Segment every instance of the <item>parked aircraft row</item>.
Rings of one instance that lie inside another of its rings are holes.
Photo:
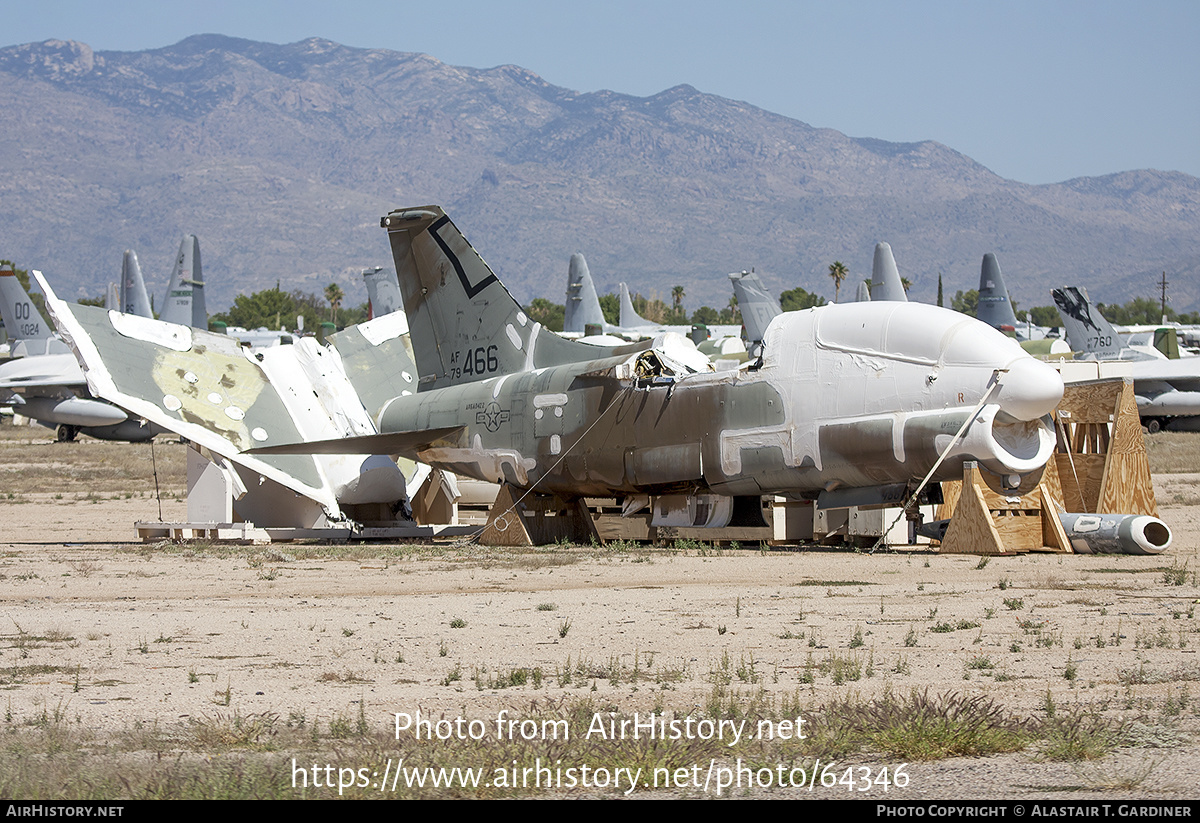
[[[129,426],[122,411],[88,397],[83,377],[64,344],[51,333],[26,296],[6,285],[5,308],[8,327],[19,333],[14,352],[19,355],[40,354],[40,358],[0,367],[0,389],[10,390],[8,402],[39,421],[57,427],[60,439],[72,439],[78,431],[105,437],[144,439],[152,434],[139,420]],[[1136,365],[1138,399],[1147,428],[1200,428],[1200,371],[1186,362],[1165,362]],[[583,254],[574,254],[569,264],[565,332],[581,334],[589,327],[599,327],[607,336],[585,338],[588,342],[614,345],[671,331],[692,332],[688,327],[671,328],[651,323],[638,316],[622,282],[620,325],[606,324]],[[755,274],[743,272],[729,275],[743,316],[742,335],[720,334],[731,330],[717,327],[718,337],[700,343],[700,349],[721,367],[732,368],[759,355],[768,324],[783,311]],[[1028,349],[1040,354],[1061,354],[1071,348],[1055,337],[1042,344],[1028,342],[1044,337],[1046,331],[1017,321],[996,256],[989,253],[982,258],[977,319],[1019,338]],[[189,234],[181,244],[161,319],[166,321],[203,328],[206,321],[198,242]],[[881,242],[875,249],[869,290],[860,283],[858,301],[908,301],[890,246]],[[1096,346],[1100,340],[1121,341],[1120,333],[1095,313],[1108,330],[1105,334],[1070,333],[1073,323],[1068,320],[1068,334],[1084,357],[1124,359],[1163,357],[1153,346],[1135,344],[1120,350]],[[114,301],[125,314],[149,317],[152,312],[135,252],[125,252],[118,295]],[[402,296],[394,273],[379,268],[363,271],[373,315],[400,309]],[[282,342],[279,332],[228,331],[243,342],[257,347]],[[1079,305],[1079,291],[1068,290],[1075,295],[1073,305]],[[20,338],[22,330],[36,332]]]
[[[1072,348],[1083,358],[1104,361],[1129,361],[1142,424],[1152,433],[1163,429],[1200,431],[1200,357],[1168,358],[1154,345],[1123,342],[1117,330],[1091,305],[1085,289],[1066,287],[1052,292]]]
[[[1174,344],[1175,329],[1165,326],[1151,327],[1133,334],[1116,328],[1092,306],[1085,290],[1079,287],[1064,287],[1051,292],[1063,323],[1066,341],[1045,336],[1048,330],[1020,324],[1015,317],[996,255],[988,253],[982,261],[977,318],[997,328],[1014,331],[1028,350],[1052,357],[1073,353],[1075,359],[1106,361],[1130,361],[1135,393],[1142,423],[1151,434],[1168,427],[1173,430],[1200,430],[1200,359],[1181,355],[1178,345],[1163,345],[1161,338],[1165,336]],[[1169,357],[1163,350],[1173,351],[1174,357]]]
[[[935,480],[961,476],[960,460],[977,459],[1001,487],[1015,489],[1044,465],[1056,443],[1048,418],[1064,389],[1056,370],[1026,354],[1013,340],[973,318],[932,306],[903,302],[849,303],[778,315],[764,330],[761,355],[735,370],[717,371],[686,337],[668,332],[638,343],[597,347],[548,332],[529,318],[441,208],[424,206],[393,211],[380,220],[391,244],[404,309],[332,335],[326,348],[306,338],[299,345],[255,352],[206,331],[64,303],[39,274],[52,313],[100,396],[204,446],[245,482],[261,476],[313,501],[324,522],[346,522],[364,505],[402,506],[405,482],[389,455],[399,455],[464,476],[572,499],[582,496],[622,497],[628,511],[647,507],[655,518],[684,518],[693,525],[722,526],[766,493],[812,498],[829,505],[896,500],[927,474]]]
[[[693,327],[665,326],[642,318],[635,310],[627,285],[619,282],[619,323],[614,325],[605,320],[596,289],[583,254],[575,252],[569,260],[564,323],[564,333],[568,335],[584,335],[589,327],[598,328],[602,334],[638,338],[671,331],[691,336]],[[771,319],[782,311],[778,300],[769,294],[759,278],[750,271],[730,275],[743,319],[743,326],[714,326],[708,329],[712,337],[745,335],[747,344],[761,343],[763,331]],[[871,300],[907,302],[907,298],[890,246],[886,243],[878,243],[875,251],[870,288],[861,285],[855,301],[864,302]],[[753,317],[748,327],[746,319],[748,311]],[[738,289],[737,282],[743,282],[744,293]]]
[[[1133,332],[1113,328],[1087,301],[1086,292],[1073,287],[1052,292],[1063,318],[1067,340],[1060,340],[1056,330],[1036,327],[1016,317],[996,254],[987,253],[981,263],[977,320],[1015,337],[1029,353],[1050,357],[1071,355],[1084,359],[1134,360],[1135,390],[1143,422],[1151,433],[1166,427],[1178,430],[1200,430],[1200,361],[1168,359],[1154,339],[1171,330],[1160,326]],[[783,313],[778,300],[769,293],[759,277],[750,271],[729,275],[742,316],[742,336],[750,356],[757,356],[771,320]],[[637,330],[605,324],[596,292],[581,253],[571,257],[568,279],[568,321],[582,331],[582,322],[602,324],[607,332],[626,334]],[[869,290],[863,283],[855,301],[908,301],[890,245],[878,243],[875,250]],[[622,294],[622,306],[627,302],[627,289]]]
[[[91,396],[77,359],[67,344],[56,335],[35,306],[9,266],[0,270],[0,311],[10,335],[18,344],[13,347],[14,359],[0,365],[0,401],[39,423],[55,429],[59,441],[72,441],[80,432],[101,439],[142,442],[165,430],[131,417],[118,406]],[[206,328],[207,324],[198,240],[190,234],[182,239],[161,313],[164,322]],[[153,316],[135,251],[124,252],[118,299],[121,313],[148,318]]]

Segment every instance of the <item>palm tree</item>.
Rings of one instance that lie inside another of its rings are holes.
[[[339,308],[344,297],[344,293],[336,283],[331,283],[324,289],[324,296],[331,306],[331,322],[336,323],[336,313]]]
[[[682,311],[682,303],[685,292],[684,286],[677,285],[672,288],[673,307],[674,311],[678,312]]]
[[[836,261],[829,266],[829,275],[833,280],[835,284],[835,303],[838,302],[838,297],[840,293],[840,287],[842,283],[848,275],[848,269],[841,261]]]

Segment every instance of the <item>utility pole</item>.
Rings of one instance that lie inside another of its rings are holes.
[[[1167,304],[1166,289],[1168,282],[1166,278],[1165,272],[1163,270],[1161,280],[1161,306],[1162,324],[1167,322],[1166,308]]]

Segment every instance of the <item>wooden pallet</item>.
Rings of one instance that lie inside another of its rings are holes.
[[[138,521],[134,525],[142,542],[198,540],[215,543],[227,543],[259,545],[300,540],[316,540],[337,542],[350,541],[374,541],[385,542],[402,539],[417,539],[432,540],[471,536],[479,527],[456,525],[362,525],[353,529],[346,527],[312,528],[264,527],[246,522],[218,523]]]

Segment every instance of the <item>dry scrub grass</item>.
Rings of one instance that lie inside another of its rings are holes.
[[[533,761],[650,768],[745,761],[810,768],[815,764],[911,766],[912,791],[886,798],[1039,797],[1061,791],[1121,791],[1156,797],[1191,798],[1200,761],[1200,679],[1194,659],[1200,643],[1197,510],[1171,506],[1176,545],[1163,557],[958,557],[927,554],[733,550],[682,539],[663,549],[631,544],[509,550],[458,544],[223,546],[204,543],[116,546],[141,510],[122,498],[153,491],[149,447],[84,441],[66,445],[22,439],[0,426],[0,459],[25,466],[29,482],[53,485],[0,513],[48,521],[0,539],[0,598],[8,624],[0,627],[0,797],[55,798],[336,797],[337,788],[293,788],[291,760],[379,770],[403,758],[415,765],[494,767]],[[394,738],[390,717],[419,708],[438,717],[568,719],[579,736],[597,711],[618,720],[636,711],[730,720],[809,718],[808,740],[728,745],[711,741],[421,741]],[[185,451],[174,443],[154,447],[163,486],[182,493]],[[512,796],[511,789],[397,791],[401,797]],[[1115,747],[1152,765],[1145,772],[1115,768]],[[95,531],[69,546],[63,530],[82,522]],[[65,488],[67,499],[94,495],[71,508],[55,506]],[[379,797],[378,789],[354,787],[347,795]],[[1182,490],[1191,478],[1167,475]],[[1087,762],[1087,778],[1070,769]]]
[[[776,698],[759,691],[714,695],[707,710],[655,708],[665,722],[706,720],[736,724],[748,732],[735,740],[697,737],[665,743],[646,734],[618,739],[582,735],[598,721],[620,728],[633,715],[590,697],[541,701],[513,713],[542,730],[537,739],[486,734],[479,739],[418,740],[411,734],[395,734],[393,722],[359,699],[323,722],[292,711],[285,720],[278,712],[212,711],[170,729],[138,723],[114,733],[98,733],[73,721],[61,705],[23,723],[4,722],[0,762],[0,796],[28,798],[85,799],[443,798],[545,796],[546,787],[501,785],[490,778],[539,761],[578,774],[582,767],[639,770],[645,781],[635,789],[645,793],[652,775],[692,771],[694,764],[781,764],[843,781],[849,758],[895,764],[897,777],[912,764],[961,756],[975,757],[1030,750],[1047,759],[1080,762],[1102,758],[1124,742],[1128,724],[1091,709],[1041,717],[1019,716],[991,698],[954,692],[889,694],[869,700],[852,694],[818,705],[796,692]],[[471,767],[485,777],[477,786],[411,786],[400,780],[381,791],[379,783],[399,767]],[[803,737],[762,733],[799,717],[812,718]],[[352,774],[338,771],[324,772],[328,763],[354,767]],[[624,792],[624,786],[585,793],[609,796]],[[885,787],[877,792],[881,798],[896,790]]]
[[[1145,436],[1145,440],[1152,474],[1186,473],[1200,472],[1200,432],[1180,432],[1162,431],[1155,434]]]

